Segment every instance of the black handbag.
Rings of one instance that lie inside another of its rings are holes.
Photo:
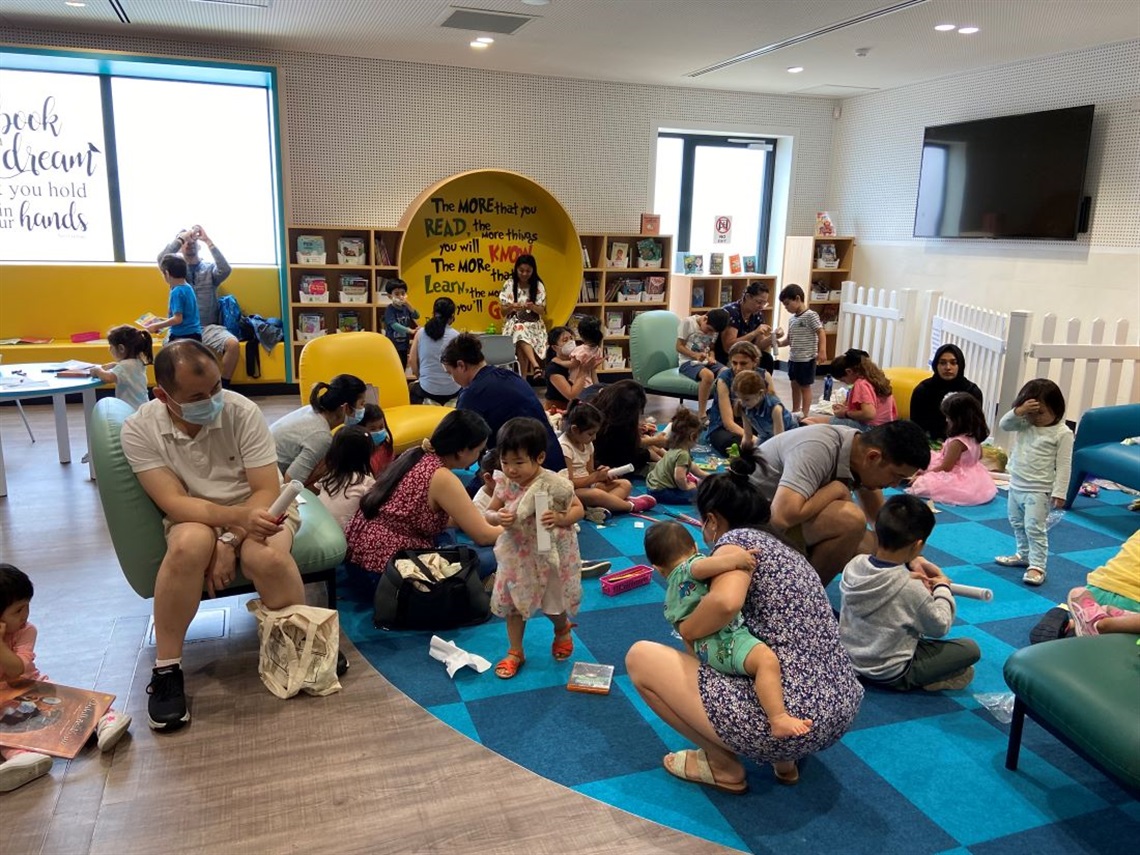
[[[374,603],[374,626],[387,630],[443,630],[480,624],[490,618],[490,599],[479,576],[480,563],[477,552],[467,546],[400,550],[388,563],[377,586]],[[439,554],[447,561],[460,563],[460,571],[442,580],[420,557],[429,554]],[[396,561],[407,560],[414,562],[426,579],[404,579],[396,568]]]

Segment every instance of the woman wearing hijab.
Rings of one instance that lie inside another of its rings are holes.
[[[910,403],[910,419],[919,424],[932,440],[942,440],[946,438],[946,419],[941,410],[941,402],[946,395],[957,392],[965,392],[976,398],[979,403],[983,403],[982,393],[978,386],[965,377],[965,361],[963,353],[959,347],[953,344],[945,344],[938,348],[932,361],[933,375],[914,388]]]

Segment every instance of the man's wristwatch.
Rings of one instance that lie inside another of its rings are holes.
[[[236,536],[233,532],[225,531],[217,537],[218,542],[222,543],[231,547],[235,550],[235,554],[238,550],[239,544]]]

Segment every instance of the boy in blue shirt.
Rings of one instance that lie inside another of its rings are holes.
[[[151,321],[145,324],[146,328],[152,335],[164,329],[169,328],[168,342],[186,338],[202,341],[202,327],[200,321],[197,300],[193,288],[187,281],[187,262],[181,257],[169,253],[161,259],[160,266],[161,272],[170,289],[168,308],[168,317]]]
[[[411,338],[417,326],[416,321],[420,314],[407,301],[407,286],[403,279],[388,279],[384,288],[392,302],[385,311],[384,318],[385,333],[395,347],[406,370]]]

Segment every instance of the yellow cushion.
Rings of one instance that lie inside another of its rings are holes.
[[[911,397],[916,386],[924,380],[932,376],[932,372],[926,368],[904,367],[883,368],[884,373],[891,382],[899,419],[906,419],[910,418],[910,407]]]
[[[391,434],[396,455],[420,444],[424,438],[430,437],[440,422],[452,409],[447,407],[424,405],[407,405],[394,407],[384,407],[388,430]]]

